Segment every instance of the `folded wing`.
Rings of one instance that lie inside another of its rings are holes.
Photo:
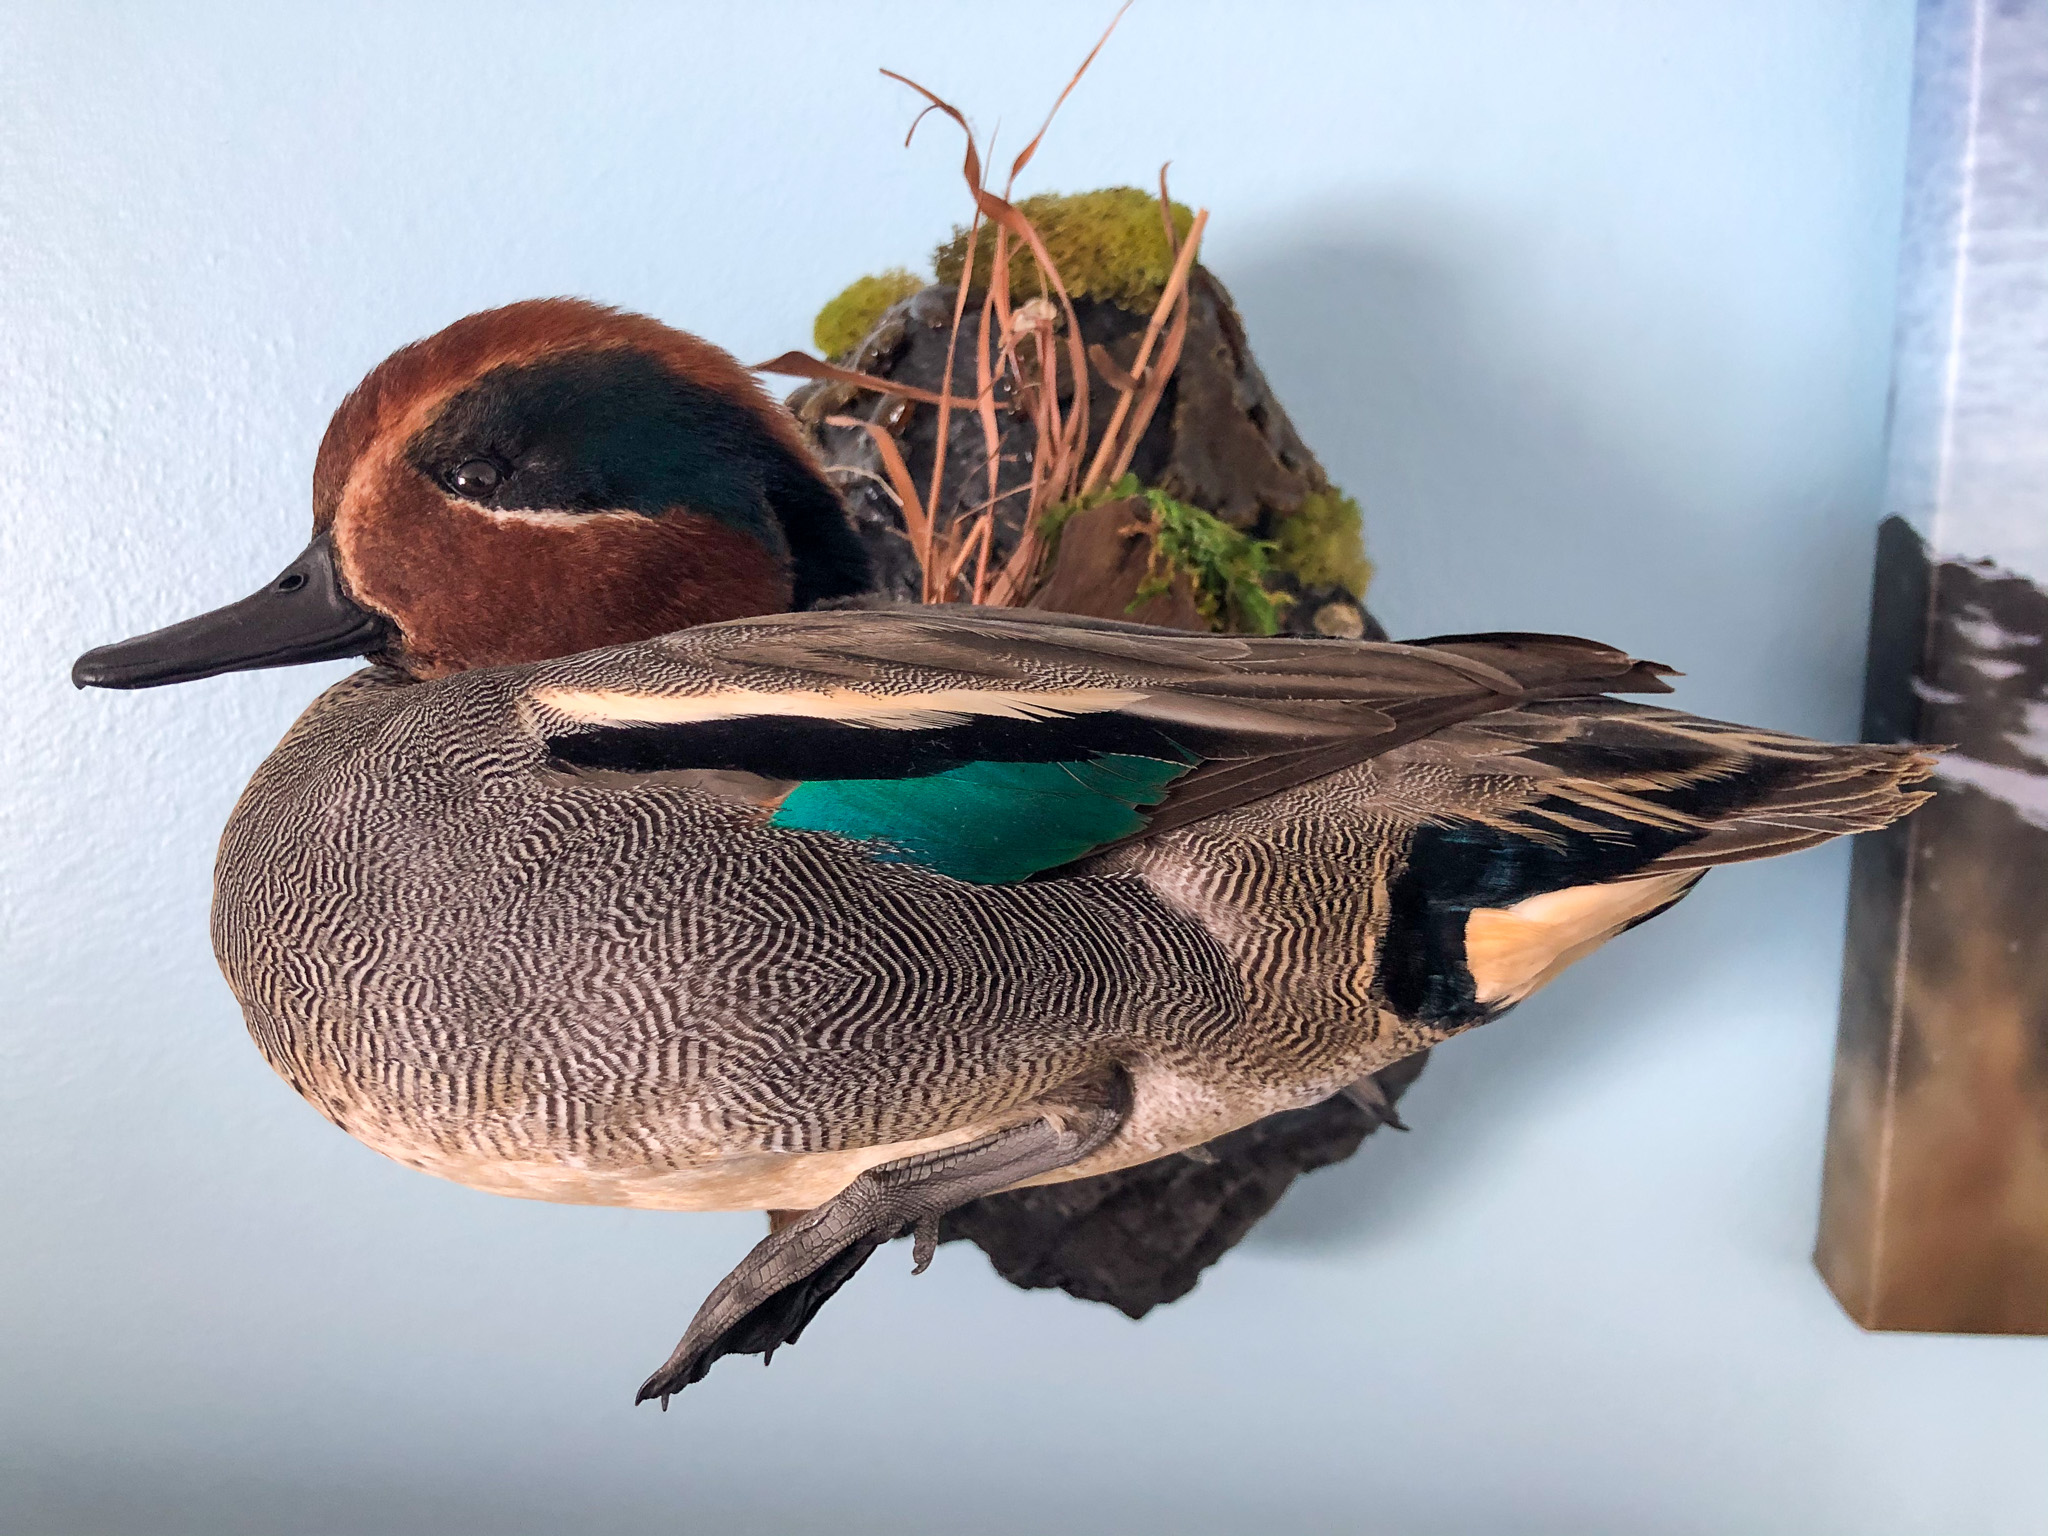
[[[1408,644],[1211,636],[1013,610],[908,608],[782,616],[711,626],[543,666],[526,692],[529,720],[556,766],[571,773],[678,774],[768,807],[775,825],[863,840],[885,858],[912,860],[962,879],[995,883],[1028,878],[1123,840],[1202,818],[1339,770],[1471,717],[1544,699],[1669,690],[1659,668],[1589,641],[1538,635],[1457,636]]]

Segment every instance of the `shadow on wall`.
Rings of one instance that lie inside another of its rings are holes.
[[[1669,412],[1692,462],[1711,459],[1715,441],[1684,443],[1686,398],[1650,402],[1646,410],[1602,411],[1596,389],[1627,390],[1639,372],[1580,347],[1546,365],[1517,316],[1531,308],[1505,289],[1512,258],[1496,260],[1490,274],[1412,241],[1372,233],[1365,219],[1323,228],[1234,265],[1224,274],[1276,393],[1335,479],[1363,502],[1376,575],[1371,606],[1395,636],[1500,629],[1575,631],[1688,666],[1678,705],[1850,738],[1860,671],[1872,503],[1856,478],[1870,466],[1827,466],[1836,477],[1815,508],[1811,480],[1757,496],[1753,466],[1731,464],[1709,484],[1657,471],[1656,408]],[[1603,1065],[1650,1024],[1659,999],[1712,986],[1719,956],[1748,951],[1756,968],[1832,966],[1783,931],[1783,903],[1827,899],[1840,870],[1808,860],[1784,870],[1718,876],[1673,913],[1607,949],[1507,1019],[1440,1049],[1410,1102],[1414,1137],[1378,1137],[1350,1162],[1302,1181],[1250,1240],[1256,1246],[1339,1249],[1407,1224],[1497,1156],[1506,1132]],[[1489,248],[1472,232],[1439,250]],[[1590,423],[1619,418],[1606,437]]]
[[[1225,273],[1265,370],[1308,443],[1365,509],[1368,547],[1378,567],[1371,603],[1395,636],[1516,628],[1582,633],[1687,667],[1686,707],[1829,736],[1854,731],[1879,469],[1878,442],[1851,397],[1812,404],[1793,395],[1816,359],[1734,356],[1709,321],[1665,322],[1641,341],[1624,333],[1598,293],[1537,291],[1501,237],[1442,211],[1357,210],[1250,253]],[[1713,298],[1671,294],[1668,303],[1709,312]],[[1590,316],[1585,327],[1556,329],[1575,303]],[[1700,350],[1697,368],[1673,369],[1688,345]]]
[[[1663,928],[1627,934],[1507,1017],[1435,1050],[1424,1078],[1402,1103],[1410,1135],[1373,1138],[1352,1160],[1301,1179],[1249,1240],[1249,1245],[1299,1251],[1349,1249],[1415,1224],[1495,1165],[1527,1120],[1547,1113],[1554,1100],[1571,1096],[1656,1023],[1657,998],[1712,985],[1715,953],[1744,936],[1721,936],[1741,923],[1741,912],[1715,899],[1712,879],[1677,909],[1657,920]]]

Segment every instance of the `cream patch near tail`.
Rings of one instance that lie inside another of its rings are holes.
[[[1680,870],[1647,877],[1574,887],[1533,896],[1505,909],[1476,909],[1469,914],[1465,930],[1466,961],[1480,1005],[1503,1008],[1519,1002],[1632,923],[1677,900],[1700,876],[1701,870]]]

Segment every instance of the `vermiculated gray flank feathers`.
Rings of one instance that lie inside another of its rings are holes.
[[[906,1146],[997,1129],[1073,1075],[1121,1063],[1134,1084],[1128,1124],[1068,1177],[1145,1160],[1331,1093],[1364,1073],[1500,1011],[1541,968],[1554,892],[1646,884],[1571,906],[1559,943],[1588,944],[1637,917],[1658,879],[1872,825],[1909,808],[1915,760],[1886,748],[1834,748],[1598,697],[1603,687],[1662,687],[1654,673],[1609,648],[1542,636],[1408,645],[1204,637],[1022,614],[840,612],[720,625],[577,658],[414,684],[362,673],[322,697],[255,778],[223,840],[214,928],[222,962],[272,1063],[339,1124],[414,1166],[510,1194],[643,1205],[807,1207]],[[1018,885],[969,885],[843,836],[773,822],[792,775],[773,766],[803,730],[810,756],[866,753],[921,782],[945,782],[903,744],[946,740],[945,762],[984,743],[1011,761],[1132,745],[1145,730],[1185,737],[1199,759],[1140,832],[1068,868]],[[563,741],[650,726],[672,730],[640,767],[562,768]],[[704,770],[687,752],[707,739],[755,759],[753,772]],[[1496,971],[1474,978],[1467,934],[1485,917]]]

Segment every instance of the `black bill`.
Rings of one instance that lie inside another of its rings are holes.
[[[88,651],[73,664],[74,686],[130,689],[200,679],[228,672],[259,669],[364,655],[383,647],[391,636],[388,621],[353,602],[344,592],[327,535],[321,534],[269,585],[241,601],[151,633]]]

